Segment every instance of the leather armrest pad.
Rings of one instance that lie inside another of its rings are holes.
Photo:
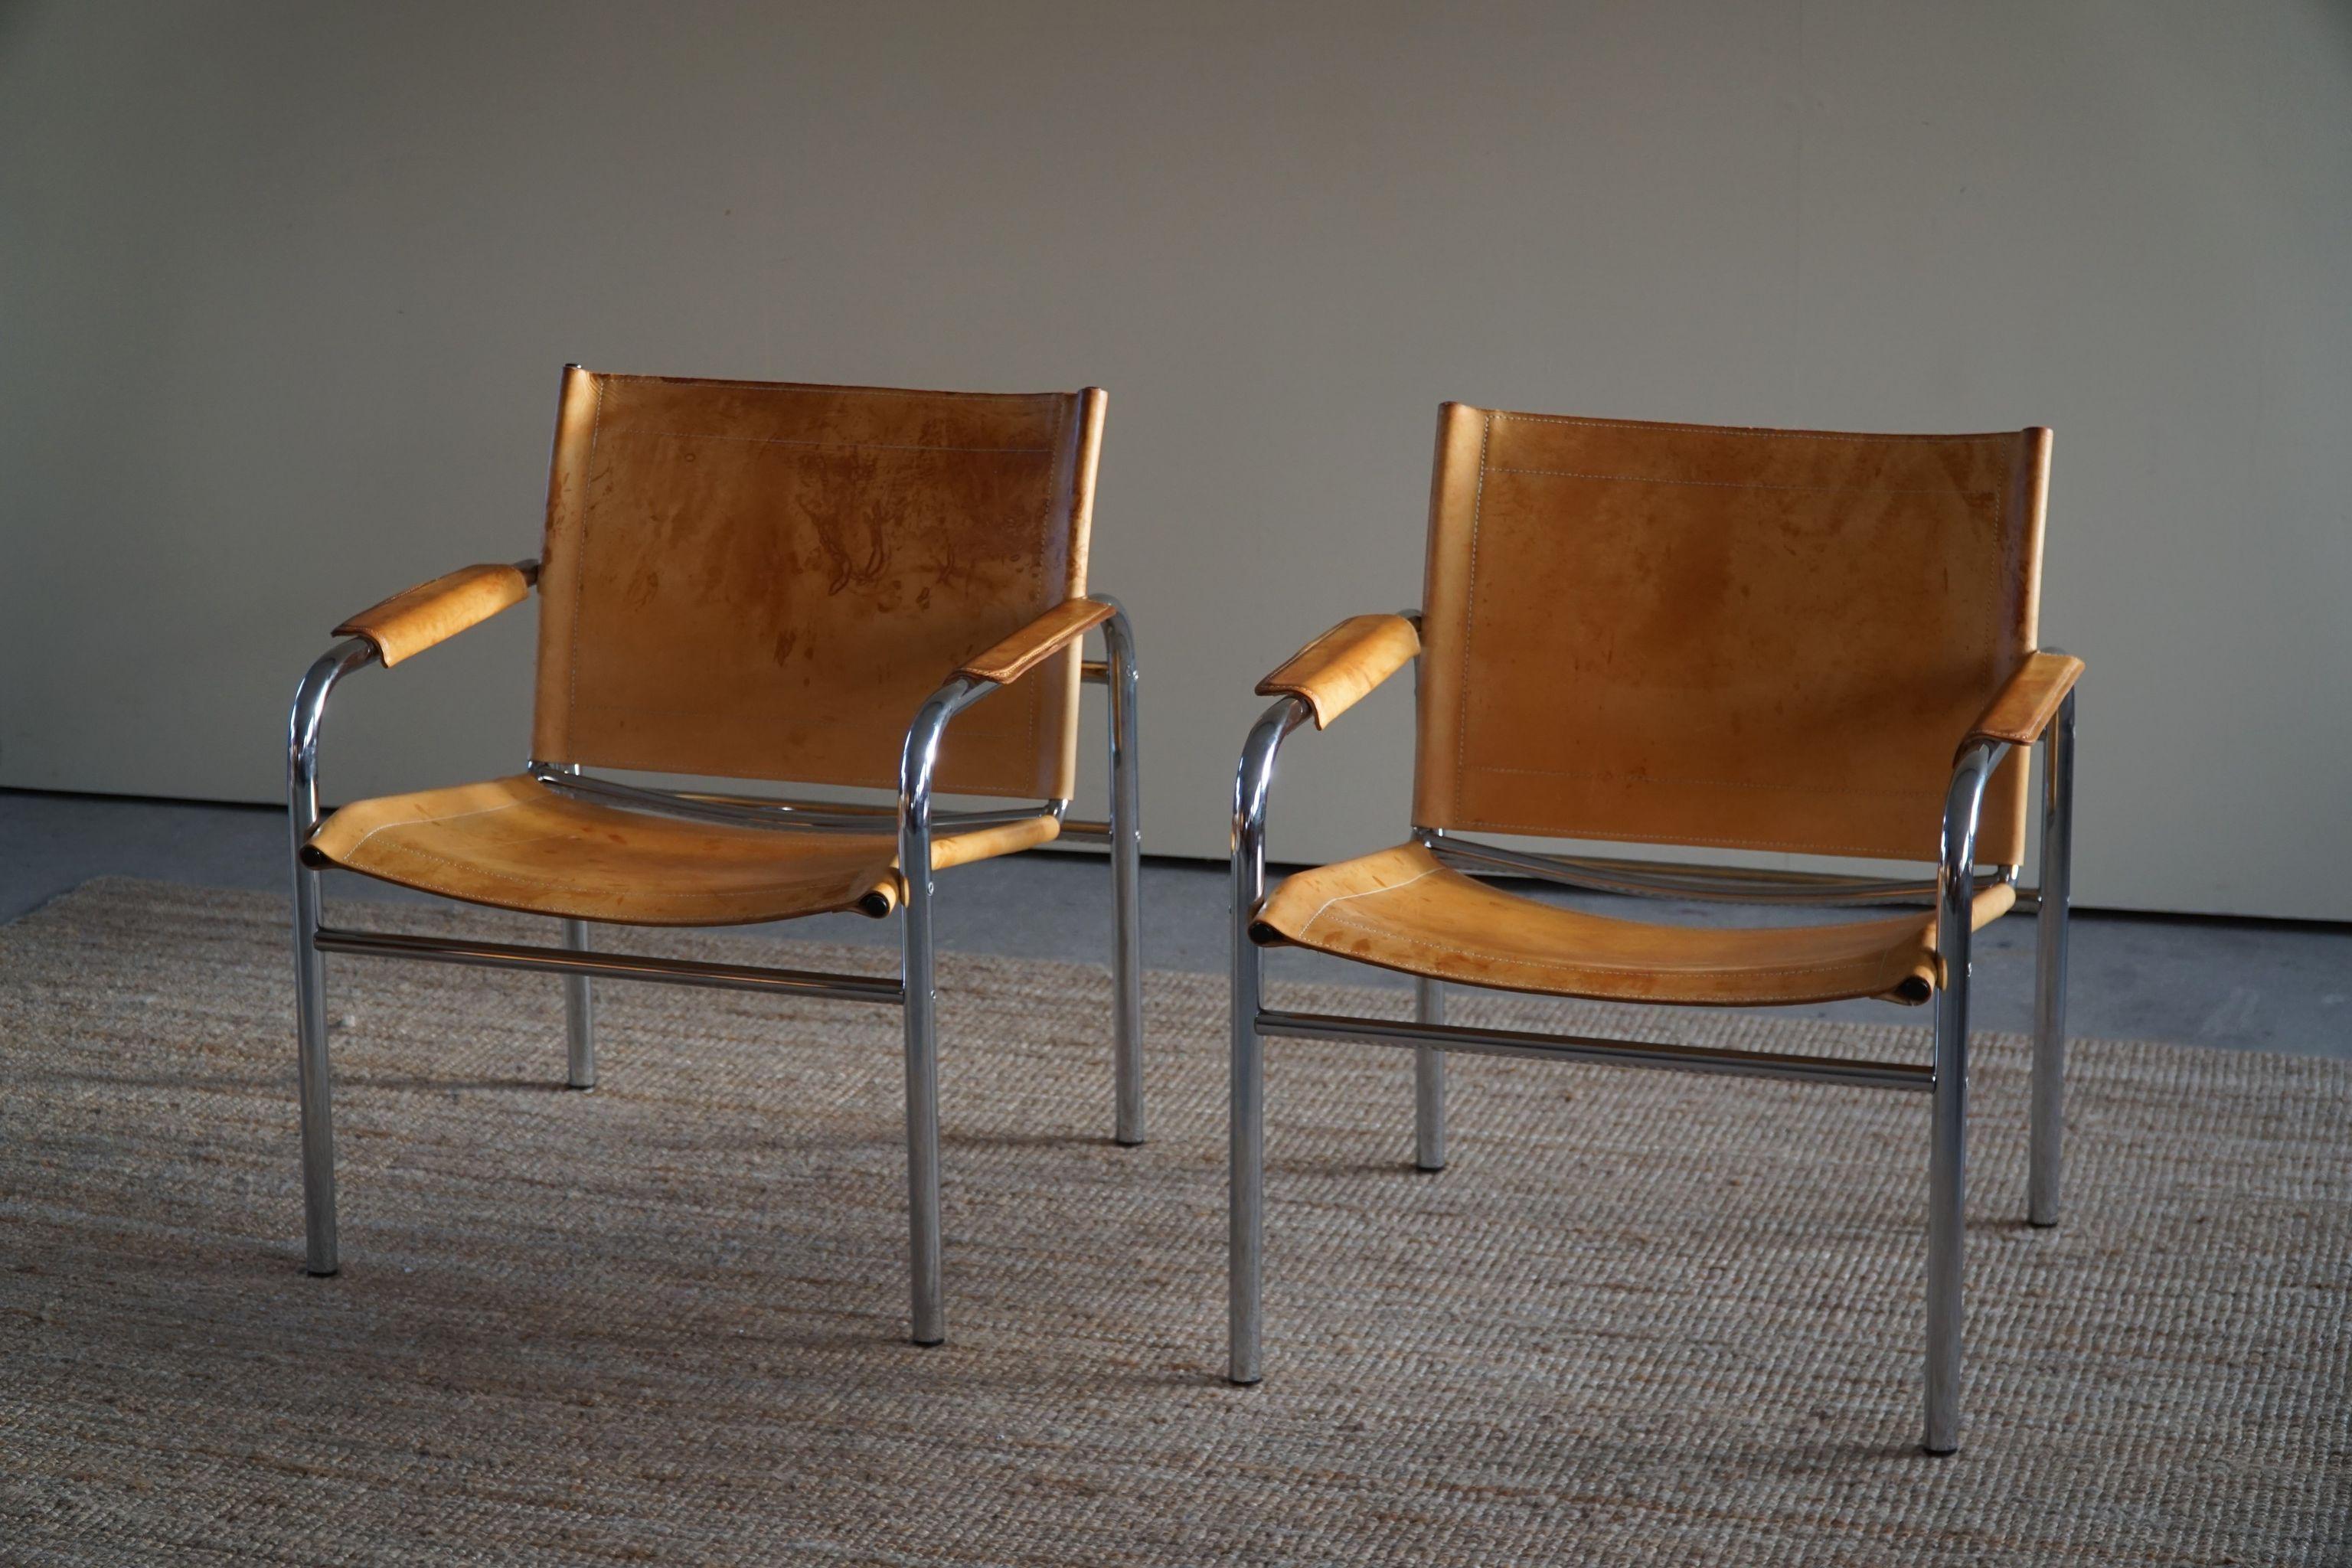
[[[1038,664],[1116,613],[1113,605],[1091,599],[1078,598],[1065,601],[992,647],[965,660],[956,674],[1006,685],[1026,674]]]
[[[1393,613],[1351,616],[1319,637],[1258,683],[1258,695],[1289,695],[1307,700],[1313,711],[1318,730],[1324,728],[1418,654],[1421,643],[1412,621]]]
[[[362,637],[374,646],[382,661],[387,668],[492,616],[530,595],[530,584],[523,571],[511,564],[480,564],[466,567],[407,590],[346,619],[335,628],[335,635]]]
[[[1998,741],[2019,746],[2029,745],[2040,737],[2086,667],[2082,659],[2056,653],[2036,652],[2027,658],[1981,714],[1963,742],[1962,748],[1982,741]]]

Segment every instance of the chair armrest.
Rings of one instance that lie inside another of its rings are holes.
[[[520,565],[477,564],[461,569],[404,591],[346,619],[335,628],[335,635],[360,637],[371,643],[386,668],[489,618],[529,596],[532,580]]]
[[[1076,598],[1065,601],[986,650],[966,659],[954,673],[959,676],[1002,685],[1012,683],[1093,627],[1111,618],[1118,611],[1114,605],[1088,598]]]
[[[1419,633],[1411,619],[1392,613],[1351,616],[1316,639],[1257,683],[1256,694],[1301,698],[1312,710],[1318,730],[1325,727],[1419,654]]]
[[[2044,731],[2086,667],[2082,659],[2054,652],[2037,651],[2027,658],[1977,720],[1961,744],[1962,750],[1980,742],[2000,742],[2020,746],[2032,745]]]

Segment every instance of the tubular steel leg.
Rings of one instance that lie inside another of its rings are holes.
[[[1130,629],[1122,610],[1104,625],[1109,671],[1111,801],[1109,816],[1113,909],[1115,1140],[1119,1145],[1137,1146],[1145,1142],[1139,938],[1139,778],[1136,731],[1139,673]]]
[[[1418,1170],[1434,1173],[1445,1166],[1444,1097],[1445,1093],[1445,1052],[1422,1046],[1413,1051],[1415,1094],[1415,1165]],[[1414,987],[1416,1021],[1438,1025],[1444,1023],[1444,999],[1441,982],[1417,977]]]
[[[933,936],[930,797],[939,749],[945,726],[960,709],[996,688],[992,684],[959,676],[925,700],[908,729],[900,763],[898,856],[905,889],[902,940],[910,1245],[911,1339],[919,1345],[936,1345],[944,1340],[936,1008]]]
[[[936,1013],[931,941],[929,876],[919,871],[908,877],[908,897],[904,910],[904,1010],[911,1262],[911,1337],[918,1345],[936,1345],[944,1340]]]
[[[326,704],[338,680],[377,657],[370,644],[352,638],[338,644],[312,663],[299,682],[289,716],[288,737],[288,792],[298,1048],[298,1076],[308,1272],[318,1277],[334,1275],[339,1269],[331,1074],[325,1015],[323,959],[315,941],[320,925],[320,878],[301,858],[319,819],[316,772],[319,741]]]
[[[565,975],[563,982],[567,1030],[567,1088],[584,1090],[594,1088],[596,1078],[592,980],[584,975]],[[591,945],[587,922],[576,920],[562,921],[563,946],[575,951],[588,951]]]
[[[1231,858],[1231,1012],[1229,1109],[1229,1260],[1228,1380],[1234,1384],[1252,1385],[1261,1380],[1264,1090],[1263,1039],[1255,1026],[1262,1004],[1262,955],[1248,930],[1265,884],[1264,819],[1275,763],[1283,738],[1307,718],[1307,705],[1296,699],[1286,699],[1271,707],[1254,727],[1245,743],[1236,773]]]
[[[313,942],[320,924],[320,876],[296,860],[294,873],[294,935],[302,1180],[305,1213],[305,1267],[311,1276],[332,1276],[339,1271],[334,1136],[331,1117],[331,1087],[325,1015],[323,958]]]
[[[2045,755],[2045,794],[2038,922],[2037,991],[2030,1121],[2029,1224],[2042,1228],[2059,1223],[2062,1188],[2065,1037],[2065,995],[2067,983],[2075,699],[2071,692],[2064,700],[2050,731]]]
[[[1962,1350],[1968,1036],[1965,936],[1961,937],[1962,955],[1946,954],[1952,971],[1937,997],[1934,1054],[1936,1082],[1933,1093],[1927,1279],[1927,1339],[1925,1449],[1931,1454],[1948,1454],[1958,1447]]]
[[[1262,952],[1247,935],[1247,921],[1262,889],[1262,862],[1250,866],[1237,851],[1233,872],[1234,911],[1231,986],[1229,1259],[1229,1382],[1244,1386],[1261,1381],[1262,1268],[1263,1236],[1264,1043],[1255,1026],[1261,995]]]
[[[1947,797],[1937,910],[1937,952],[1943,973],[1936,996],[1927,1283],[1927,1350],[1924,1449],[1932,1454],[1948,1454],[1958,1447],[1962,1366],[1967,1109],[1969,1069],[1969,997],[1972,924],[1974,837],[1983,789],[2006,746],[1976,746],[1962,753]]]

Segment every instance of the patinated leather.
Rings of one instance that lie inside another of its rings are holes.
[[[2034,649],[2050,433],[2039,429],[1966,436],[1881,436],[1648,424],[1515,414],[1449,404],[1441,413],[1423,609],[1414,821],[1439,828],[1933,861],[1954,746]],[[1979,843],[1985,859],[2013,864],[2022,858],[2027,775],[2021,752],[2007,762],[1987,792]]]
[[[362,637],[373,645],[382,662],[388,667],[491,617],[529,596],[531,582],[520,568],[509,564],[478,564],[460,569],[406,590],[346,619],[335,628],[335,635]]]
[[[2041,736],[2084,671],[2084,661],[2071,656],[2037,651],[2015,672],[1978,719],[1963,742],[1963,747],[1979,741],[2000,741],[2017,746],[2028,746]]]
[[[615,375],[572,368],[565,374],[543,549],[535,757],[598,767],[894,788],[905,729],[920,703],[953,670],[1066,600],[1082,597],[1105,399],[1103,393],[999,395]],[[1078,650],[1068,647],[1051,668],[961,716],[947,734],[938,781],[942,792],[1066,798],[1074,781]]]
[[[1109,619],[1115,612],[1113,605],[1090,599],[1072,599],[1061,605],[982,653],[967,660],[957,669],[959,674],[1000,684],[1013,683],[1057,651],[1064,649],[1093,627]]]
[[[534,913],[639,925],[712,925],[752,922],[853,910],[879,918],[902,899],[895,833],[887,822],[875,833],[831,833],[694,821],[604,805],[566,795],[527,774],[363,801],[334,812],[312,833],[304,858],[454,899]],[[1018,822],[934,837],[932,861],[937,870],[1047,843],[1060,831],[1054,816],[1042,815]]]
[[[1817,926],[1735,929],[1659,925],[1595,916],[1515,895],[1445,867],[1425,847],[1410,844],[1291,876],[1261,903],[1250,934],[1264,943],[1287,942],[1404,973],[1481,987],[1617,1001],[1743,1006],[1874,997],[1912,1005],[1927,1001],[1940,982],[1932,911]],[[1979,929],[2012,907],[2015,890],[2006,882],[1990,881],[1975,896],[1971,921]]]
[[[1324,728],[1416,656],[1421,645],[1413,622],[1402,616],[1373,614],[1349,617],[1314,640],[1259,682],[1255,691],[1262,696],[1288,695],[1305,700],[1312,710],[1318,729]]]

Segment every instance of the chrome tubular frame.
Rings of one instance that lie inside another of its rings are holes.
[[[958,675],[918,709],[901,751],[898,802],[886,806],[649,790],[580,774],[576,767],[532,762],[530,773],[551,787],[604,804],[698,820],[825,832],[895,832],[904,888],[901,967],[898,977],[829,973],[594,951],[586,921],[562,920],[561,946],[549,947],[331,928],[321,922],[320,871],[303,853],[320,822],[316,757],[326,703],[339,679],[377,658],[362,638],[338,643],[310,667],[299,686],[289,723],[289,792],[307,1270],[327,1276],[339,1270],[331,1077],[325,1026],[323,955],[326,952],[538,972],[563,978],[567,1017],[567,1085],[584,1089],[595,1083],[593,978],[627,979],[903,1006],[905,1021],[912,1339],[929,1346],[943,1340],[932,848],[935,829],[961,830],[1053,815],[1066,837],[1107,842],[1112,849],[1116,1141],[1138,1144],[1143,1138],[1139,906],[1139,837],[1136,728],[1138,668],[1131,630],[1122,610],[1103,624],[1108,658],[1083,663],[1084,679],[1109,686],[1110,810],[1106,823],[1071,823],[1066,800],[988,811],[935,812],[931,796],[942,736],[953,716],[1000,688],[994,682]]]
[[[1599,1037],[1480,1029],[1433,1023],[1260,1009],[1256,1016],[1256,1033],[1265,1036],[1412,1047],[1419,1054],[1459,1053],[1538,1059],[1601,1062],[1622,1066],[1829,1083],[1845,1086],[1926,1090],[1932,1087],[1932,1068],[1919,1064],[1836,1058],[1663,1043],[1631,1042]]]
[[[301,852],[318,822],[317,756],[325,708],[334,688],[344,676],[375,660],[375,649],[366,641],[353,637],[334,646],[311,665],[299,684],[289,720],[288,766],[299,1106],[306,1224],[306,1268],[313,1276],[331,1276],[339,1270],[331,1070],[328,1058],[322,962],[317,943],[321,910],[320,873],[305,863]]]
[[[1446,1063],[1444,1051],[1423,1045],[1413,1052],[1415,1169],[1431,1173],[1443,1170],[1445,1163],[1444,1101]],[[1417,975],[1414,982],[1414,1018],[1422,1025],[1443,1025],[1444,1002],[1442,982]],[[1417,653],[1414,659],[1414,694],[1417,712],[1422,690],[1423,662]],[[1418,635],[1422,623],[1417,609],[1404,612]]]
[[[1948,1454],[1958,1448],[1961,1369],[1966,1132],[1969,1062],[1969,992],[1973,927],[1974,846],[1984,790],[2009,748],[2001,742],[1979,742],[1964,748],[1956,761],[1944,807],[1937,921],[1938,962],[1942,973],[1935,996],[1927,1285],[1927,1341],[1924,1448],[1931,1454]]]
[[[314,937],[318,951],[548,973],[566,977],[646,980],[708,988],[761,992],[824,1000],[895,1003],[903,999],[900,983],[894,978],[718,963],[562,947],[543,947],[459,938],[434,937],[320,927]]]
[[[576,766],[533,762],[528,766],[530,775],[555,791],[596,803],[687,820],[789,831],[877,834],[895,831],[898,805],[820,801],[658,789],[581,773]],[[1027,821],[1042,815],[1062,819],[1068,802],[1050,799],[1033,806],[932,813],[936,826],[961,830]]]
[[[1265,890],[1265,822],[1281,743],[1311,715],[1302,699],[1283,698],[1250,731],[1235,775],[1231,866],[1232,923],[1228,1380],[1243,1386],[1262,1380],[1264,1038],[1276,1037],[1403,1047],[1415,1052],[1416,1168],[1432,1172],[1444,1165],[1443,1055],[1452,1051],[1738,1075],[1926,1092],[1931,1103],[1924,1448],[1941,1455],[1958,1447],[1960,1411],[1969,970],[1976,879],[1975,845],[1985,790],[2011,748],[1998,742],[1972,743],[1956,758],[1945,802],[1937,879],[1931,883],[1801,872],[1777,872],[1524,853],[1416,827],[1414,836],[1443,861],[1614,891],[1675,898],[1840,904],[1933,900],[1940,980],[1936,989],[1932,1060],[1927,1064],[1844,1059],[1446,1026],[1441,984],[1417,977],[1412,1022],[1269,1010],[1263,1003],[1263,958],[1250,924]],[[2041,887],[2018,900],[2039,910],[2039,951],[2033,1086],[2031,1219],[2054,1225],[2058,1208],[2075,700],[2069,694],[2047,734]],[[1993,874],[2014,886],[2018,868],[2002,865]]]
[[[2029,1194],[2029,1223],[2039,1227],[2054,1226],[2059,1221],[2062,1177],[2065,995],[2067,984],[2073,821],[2075,697],[2071,690],[2063,701],[2044,741],[2044,801],[2037,930],[2036,1008],[2032,1087]]]
[[[1415,1095],[1415,1168],[1431,1173],[1444,1169],[1445,1163],[1444,1117],[1445,1060],[1444,1049],[1416,1042],[1413,1059]],[[1444,1006],[1443,984],[1431,978],[1416,977],[1414,983],[1415,1022],[1423,1026],[1443,1026]]]
[[[1114,614],[1103,624],[1109,709],[1108,736],[1109,816],[1106,836],[1110,848],[1113,913],[1114,1059],[1114,1142],[1130,1147],[1145,1142],[1142,1045],[1139,889],[1140,822],[1137,713],[1139,673],[1130,626],[1122,607],[1108,595],[1096,595],[1097,601],[1112,605]]]
[[[901,761],[898,851],[906,894],[902,910],[902,990],[904,998],[906,1111],[908,1159],[912,1339],[918,1345],[936,1345],[944,1340],[938,1143],[939,1124],[933,935],[930,795],[939,747],[949,720],[995,686],[959,675],[922,704],[907,733]]]
[[[589,976],[573,973],[563,977],[567,1036],[567,1088],[581,1090],[593,1089],[595,1079],[593,992]],[[583,953],[592,948],[589,929],[586,921],[568,918],[561,922],[564,947]],[[582,771],[575,763],[564,770],[575,776]]]
[[[1283,698],[1267,710],[1247,737],[1236,774],[1231,851],[1232,953],[1229,1157],[1229,1381],[1252,1385],[1261,1379],[1264,1069],[1263,1045],[1258,1027],[1262,1011],[1262,953],[1249,932],[1249,921],[1265,890],[1265,819],[1275,763],[1282,741],[1309,717],[1310,708],[1299,698]]]
[[[1414,836],[1442,861],[1618,894],[1707,901],[1822,905],[1864,905],[1892,902],[1932,903],[1938,887],[1935,881],[1874,879],[1808,872],[1777,871],[1601,858],[1539,854],[1486,844],[1433,829],[1417,828]]]

